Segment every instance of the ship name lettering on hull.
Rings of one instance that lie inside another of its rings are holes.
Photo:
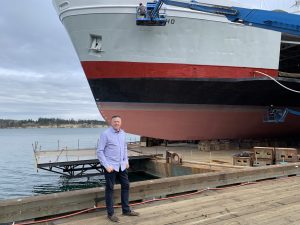
[[[169,24],[175,24],[175,19],[167,19],[166,23],[167,22]]]

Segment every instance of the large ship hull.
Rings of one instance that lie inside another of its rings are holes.
[[[259,107],[212,105],[171,104],[152,104],[115,102],[113,103],[98,103],[98,106],[103,116],[108,120],[114,115],[122,115],[125,119],[123,123],[127,130],[132,131],[147,137],[157,137],[168,140],[202,140],[225,139],[260,138],[271,137],[279,137],[295,135],[295,131],[298,131],[300,124],[299,118],[295,116],[290,115],[287,119],[285,123],[277,123],[275,124],[262,122],[265,112],[265,107]]]
[[[275,124],[263,122],[266,107],[271,105],[283,107],[300,107],[299,94],[288,91],[257,72],[262,72],[295,89],[300,89],[300,83],[297,79],[277,78],[281,37],[280,33],[229,23],[224,17],[174,8],[167,8],[169,23],[164,27],[141,27],[135,25],[135,14],[138,1],[131,0],[91,1],[88,6],[78,0],[68,1],[55,0],[61,20],[66,28],[78,55],[100,112],[108,122],[111,116],[116,114],[123,117],[124,128],[128,132],[150,137],[172,140],[199,140],[210,139],[270,137],[286,135],[296,135],[300,133],[300,119],[289,114],[285,123]]]

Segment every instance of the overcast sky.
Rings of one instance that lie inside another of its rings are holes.
[[[1,0],[0,15],[0,112],[0,118],[23,119],[31,118],[36,119],[40,117],[52,117],[82,119],[102,119],[98,111],[94,100],[86,79],[70,40],[53,7],[51,0]]]
[[[0,118],[23,119],[45,117],[52,117],[82,119],[102,119],[98,111],[84,74],[74,50],[65,30],[58,18],[50,0],[1,0],[0,15],[0,112]],[[264,6],[269,8],[275,5],[287,9],[296,1],[292,0],[270,0],[264,2]],[[257,5],[261,4],[259,0],[243,0]]]
[[[290,12],[293,12],[297,10],[297,7],[295,6],[296,0],[234,0],[232,1],[239,2],[245,2],[249,4],[253,7],[256,8],[260,8],[270,10],[274,10],[279,9]]]

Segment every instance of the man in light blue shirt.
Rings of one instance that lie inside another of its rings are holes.
[[[97,156],[99,160],[101,165],[105,168],[105,174],[106,186],[105,191],[106,205],[108,217],[111,221],[115,222],[119,222],[118,217],[114,215],[114,208],[113,195],[114,187],[116,176],[118,176],[120,181],[121,187],[121,197],[122,211],[123,215],[132,216],[137,216],[140,214],[129,209],[129,185],[128,174],[127,170],[129,166],[127,148],[125,133],[121,128],[121,120],[120,116],[113,116],[111,120],[111,126],[101,134],[98,145],[97,152]]]

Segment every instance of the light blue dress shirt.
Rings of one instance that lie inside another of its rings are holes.
[[[110,166],[112,166],[116,172],[120,170],[123,171],[126,169],[126,164],[128,164],[128,160],[127,145],[124,130],[120,129],[119,133],[111,127],[110,127],[104,131],[100,136],[97,149],[97,157],[99,160],[101,165],[107,168]]]

